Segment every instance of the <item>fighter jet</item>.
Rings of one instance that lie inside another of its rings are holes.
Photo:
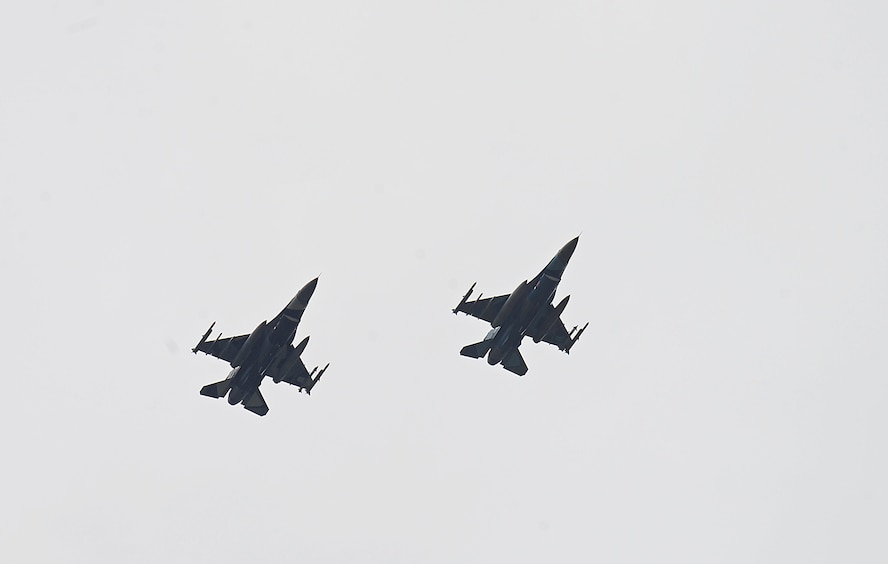
[[[560,318],[569,301],[569,296],[564,297],[555,307],[551,304],[563,273],[578,243],[578,237],[567,243],[538,275],[531,280],[522,282],[512,293],[483,299],[481,295],[475,301],[467,302],[476,284],[471,286],[458,305],[452,310],[454,314],[462,312],[490,323],[493,328],[482,341],[462,348],[461,355],[473,358],[483,358],[486,354],[489,365],[502,364],[504,368],[520,376],[529,370],[518,349],[524,337],[531,337],[535,343],[542,341],[555,345],[567,354],[587,327],[588,323],[577,333],[577,325],[569,333]]]
[[[228,395],[228,403],[233,406],[241,402],[246,409],[261,416],[265,415],[269,409],[258,388],[266,375],[276,383],[282,381],[295,386],[309,394],[326,370],[329,363],[317,373],[317,366],[309,373],[300,357],[310,339],[307,335],[296,347],[292,346],[297,328],[309,300],[315,290],[318,279],[316,278],[304,286],[280,313],[270,321],[262,321],[251,334],[223,338],[219,335],[215,340],[207,341],[215,324],[214,322],[192,350],[195,355],[198,351],[228,361],[233,368],[225,380],[204,386],[200,391],[201,395],[218,398]]]

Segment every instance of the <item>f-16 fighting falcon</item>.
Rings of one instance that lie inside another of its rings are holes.
[[[489,365],[502,364],[504,368],[520,376],[525,374],[528,369],[518,349],[525,336],[532,338],[535,343],[542,341],[552,344],[567,354],[585,330],[589,323],[577,332],[576,325],[569,333],[560,318],[569,301],[569,296],[564,297],[555,307],[551,304],[563,273],[578,243],[579,236],[567,243],[538,275],[529,281],[524,281],[510,294],[474,300],[467,302],[474,289],[474,283],[454,310],[454,314],[461,312],[491,323],[492,328],[483,341],[463,347],[459,354],[473,358],[483,358],[486,354]]]
[[[265,415],[269,410],[258,388],[266,375],[276,383],[283,382],[297,386],[309,394],[327,368],[329,363],[314,376],[317,366],[309,374],[300,357],[310,339],[307,335],[296,347],[292,346],[297,328],[308,302],[316,287],[318,279],[316,278],[304,286],[281,312],[270,321],[262,321],[250,335],[221,338],[221,333],[215,340],[207,341],[215,323],[211,325],[192,352],[202,352],[229,362],[233,369],[225,380],[204,386],[200,392],[204,396],[220,398],[228,394],[228,403],[232,405],[242,403],[246,409],[261,416]]]

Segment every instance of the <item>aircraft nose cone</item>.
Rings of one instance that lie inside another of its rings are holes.
[[[579,236],[570,241],[560,249],[556,255],[547,266],[545,270],[545,273],[559,280],[561,275],[564,271],[571,257],[574,252],[578,242]]]
[[[297,294],[288,306],[288,309],[303,309],[308,303],[317,286],[318,278],[315,278],[304,286],[303,288],[299,290]]]
[[[566,264],[570,259],[575,250],[578,243],[579,235],[569,242],[559,251],[558,256],[561,261]]]

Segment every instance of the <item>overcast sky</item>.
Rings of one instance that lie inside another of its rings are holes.
[[[888,561],[888,411],[888,298],[888,6],[883,2],[765,1],[721,2],[124,2],[12,2],[0,8],[0,224],[3,461],[0,467],[0,560],[7,562],[339,562],[880,563]],[[545,343],[521,347],[530,370],[524,378],[457,353],[490,329],[483,321],[449,313],[472,282],[486,295],[505,294],[540,270],[564,243],[583,233],[556,297],[571,295],[564,322],[591,324],[569,357]],[[304,361],[332,365],[310,398],[283,384],[264,383],[266,418],[200,395],[199,389],[228,375],[225,362],[189,352],[212,321],[226,335],[243,334],[278,313],[304,283],[321,276],[296,338],[311,335]]]

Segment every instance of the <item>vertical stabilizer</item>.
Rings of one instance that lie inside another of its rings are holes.
[[[208,397],[217,398],[224,397],[230,390],[234,379],[227,379],[220,382],[206,385],[200,390],[200,394]]]

